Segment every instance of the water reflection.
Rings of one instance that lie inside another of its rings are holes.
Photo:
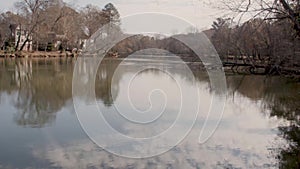
[[[231,77],[227,77],[229,86],[231,86],[233,95],[237,92],[256,102],[260,102],[260,104],[264,111],[263,112],[266,116],[278,118],[287,120],[286,123],[278,126],[279,132],[279,136],[287,141],[288,145],[283,145],[279,148],[273,150],[273,155],[279,159],[279,168],[300,168],[300,100],[300,86],[299,82],[289,79],[278,77],[254,76],[240,76],[238,81],[238,76]]]
[[[228,95],[224,117],[218,130],[212,139],[204,145],[196,144],[204,117],[200,116],[194,130],[184,142],[166,154],[153,158],[141,160],[133,160],[121,158],[110,154],[99,148],[86,138],[80,129],[74,113],[68,117],[66,109],[72,106],[72,73],[74,65],[74,60],[66,59],[40,60],[21,59],[11,60],[0,60],[0,106],[0,114],[6,116],[5,110],[14,115],[7,118],[0,118],[0,137],[0,167],[23,168],[29,167],[34,168],[300,168],[300,111],[300,84],[287,78],[244,75],[227,75]],[[105,60],[100,67],[96,79],[96,96],[99,101],[108,111],[112,111],[114,97],[118,99],[123,89],[122,83],[126,78],[127,74],[134,71],[134,62],[121,63],[117,60]],[[37,139],[38,134],[34,134],[24,141],[24,146],[33,142],[38,142],[41,146],[17,150],[21,151],[30,151],[32,157],[22,162],[15,159],[8,160],[6,156],[16,157],[15,150],[8,149],[4,151],[4,147],[15,146],[15,141],[5,141],[4,135],[19,135],[20,140],[27,137],[21,134],[25,129],[20,128],[9,131],[3,131],[13,124],[7,121],[10,117],[15,124],[28,128],[27,133],[34,133],[33,128],[39,128],[43,130],[50,130],[51,139],[43,140]],[[210,87],[207,75],[201,71],[194,70],[196,80],[186,78],[179,66],[174,73],[180,77],[187,87],[200,86],[202,90],[201,95],[204,99],[201,104],[208,105],[213,91]],[[116,69],[120,64],[126,65],[122,74],[114,79],[116,83],[112,83],[112,78]],[[34,160],[39,161],[45,160],[50,162],[39,166],[28,161]],[[159,78],[161,75],[156,71],[149,70],[146,74]],[[82,72],[86,73],[90,70],[82,64]],[[203,111],[209,108],[203,105]],[[177,66],[173,64],[161,66]],[[64,130],[67,134],[63,134],[60,130]],[[71,125],[64,124],[67,120]],[[15,161],[18,165],[8,161]],[[115,127],[125,127],[120,125]]]
[[[27,127],[42,127],[54,121],[56,114],[65,104],[71,97],[72,64],[71,61],[65,60],[53,60],[49,61],[43,60],[15,59],[17,60],[2,60],[1,63],[3,66],[1,72],[1,87],[0,89],[1,93],[6,92],[11,92],[16,94],[17,96],[11,103],[16,107],[18,111],[15,115],[14,119],[17,124]]]
[[[104,105],[110,107],[113,103],[113,98],[116,98],[118,93],[119,93],[119,80],[122,78],[118,75],[114,76],[115,69],[116,70],[119,65],[121,61],[114,61],[108,60],[103,62],[100,65],[97,73],[96,82],[95,88],[96,98],[103,101]],[[113,77],[113,75],[115,79],[115,83],[112,83]],[[114,96],[111,94],[115,94]]]

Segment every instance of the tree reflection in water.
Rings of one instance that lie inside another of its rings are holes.
[[[71,97],[72,63],[68,60],[42,60],[20,59],[14,59],[12,60],[3,60],[4,69],[2,70],[1,85],[1,91],[14,92],[17,96],[13,103],[18,111],[15,115],[14,119],[17,124],[26,127],[43,127],[47,124],[49,124],[55,120],[56,114],[65,104]]]
[[[96,78],[95,90],[96,98],[102,100],[105,106],[110,107],[113,103],[113,101],[117,96],[119,89],[119,81],[121,78],[118,74],[114,74],[116,70],[121,62],[122,61],[114,60],[103,60],[99,66]],[[114,83],[112,83],[113,78],[115,79]],[[114,95],[111,94],[116,94]]]
[[[287,120],[287,124],[282,125],[279,129],[279,136],[285,139],[289,144],[278,149],[273,152],[275,156],[279,161],[279,168],[288,169],[294,168],[296,169],[300,168],[300,100],[300,86],[299,82],[289,79],[281,77],[252,76],[251,76],[227,76],[228,85],[232,93],[238,92],[251,99],[255,101],[262,101],[262,106],[266,112],[270,112],[269,114],[265,114],[271,117],[281,118]]]
[[[269,96],[266,101],[270,105],[268,105],[271,112],[270,116],[278,116],[276,117],[287,119],[289,123],[287,125],[279,127],[280,136],[286,139],[289,143],[288,148],[282,148],[279,150],[280,154],[278,157],[280,161],[280,168],[295,168],[300,169],[300,110],[300,87],[299,83],[294,83],[280,79],[271,79],[272,86],[271,84],[266,92]]]

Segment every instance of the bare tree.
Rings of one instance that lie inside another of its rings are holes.
[[[296,36],[300,37],[300,0],[233,0],[235,1],[229,0],[222,0],[219,5],[226,7],[222,9],[228,9],[233,12],[239,14],[240,17],[239,20],[248,13],[249,14],[253,17],[255,18],[257,17],[261,17],[265,19],[263,20],[287,20],[291,25],[291,26],[295,32]]]
[[[15,45],[15,30],[17,26],[17,25],[21,25],[25,24],[25,21],[23,17],[19,15],[13,13],[9,11],[6,12],[1,14],[0,19],[1,24],[0,28],[1,30],[2,46],[4,42],[10,43],[8,45],[11,47]],[[19,41],[19,38],[18,39]]]
[[[91,5],[87,5],[81,12],[81,15],[83,19],[85,27],[85,32],[89,38],[92,34],[93,34],[102,26],[107,23],[106,14],[105,12],[100,9],[96,6]]]
[[[5,45],[3,44],[10,39],[9,38],[11,37],[11,30],[10,30],[8,25],[10,25],[10,24],[6,18],[5,14],[2,13],[0,16],[0,45],[1,47]]]
[[[213,26],[214,33],[212,37],[212,41],[216,48],[221,58],[223,58],[229,54],[230,47],[231,41],[230,37],[231,33],[230,24],[230,18],[224,18],[226,19],[221,18],[217,18],[217,20],[213,22],[212,28]],[[227,43],[224,43],[225,42]]]
[[[78,43],[78,40],[84,37],[84,33],[83,26],[84,25],[81,15],[80,17],[80,13],[73,9],[73,8],[65,6],[63,9],[66,15],[63,19],[59,21],[61,25],[61,28],[60,28],[67,41],[68,45],[66,46],[73,48],[73,47],[77,47]]]
[[[56,34],[63,34],[62,30],[62,25],[60,21],[67,17],[68,13],[64,10],[66,6],[63,2],[64,1],[54,0],[50,0],[45,8],[46,9],[42,11],[40,16],[42,21],[37,27],[35,32],[33,34],[33,39],[37,47],[39,47],[42,45],[45,49],[49,43],[53,44],[55,41]]]
[[[43,18],[45,19],[45,23],[46,23],[50,32],[56,31],[55,30],[55,29],[58,25],[59,21],[64,18],[67,14],[64,9],[64,7],[67,5],[61,1],[56,0],[52,0],[52,2],[48,4],[48,6],[43,13]]]
[[[24,46],[25,48],[26,43],[32,40],[31,37],[36,30],[37,28],[44,20],[41,16],[42,11],[44,11],[48,4],[48,1],[46,0],[23,0],[19,2],[17,2],[16,1],[15,6],[19,11],[22,16],[23,16],[26,21],[25,29],[27,30],[26,34],[25,35],[25,41],[22,43],[20,48],[18,47],[19,43],[16,44],[16,50],[23,50]]]

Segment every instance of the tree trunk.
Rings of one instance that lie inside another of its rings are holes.
[[[20,48],[20,51],[22,51],[25,46],[27,42],[29,42],[28,36]]]
[[[283,7],[287,12],[291,21],[293,22],[294,26],[294,30],[295,30],[298,37],[300,37],[300,15],[299,11],[296,11],[300,9],[295,9],[295,12],[288,3],[284,0],[279,0]]]
[[[18,39],[15,45],[15,51],[18,51],[20,40],[21,35],[18,35]]]

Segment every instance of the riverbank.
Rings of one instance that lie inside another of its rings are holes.
[[[39,51],[32,51],[30,52],[26,51],[22,51],[10,53],[4,51],[0,51],[0,57],[3,58],[50,58],[57,57],[55,58],[64,57],[77,57],[78,54],[76,54],[69,52],[65,52],[55,51],[51,52]]]
[[[226,74],[231,74],[231,73],[235,74],[246,75],[252,74],[253,75],[278,75],[288,77],[300,81],[300,71],[299,67],[275,66],[277,65],[268,67],[264,65],[257,65],[242,63],[230,62],[226,61],[227,62],[223,62],[223,69]],[[73,58],[77,58],[79,54],[68,52],[62,52],[57,51],[51,52],[38,51],[30,52],[24,51],[17,53],[5,53],[4,51],[0,51],[0,58],[4,59],[9,58],[20,58],[43,59],[47,59]],[[204,66],[202,62],[196,61],[186,61],[185,63],[193,70],[200,70],[205,71],[208,69],[219,69],[213,66]],[[106,56],[103,60],[115,60],[120,62],[125,58],[117,58],[110,56]],[[189,58],[183,56],[184,60],[188,60]],[[142,58],[140,61],[145,62]],[[136,62],[140,62],[137,59]]]

